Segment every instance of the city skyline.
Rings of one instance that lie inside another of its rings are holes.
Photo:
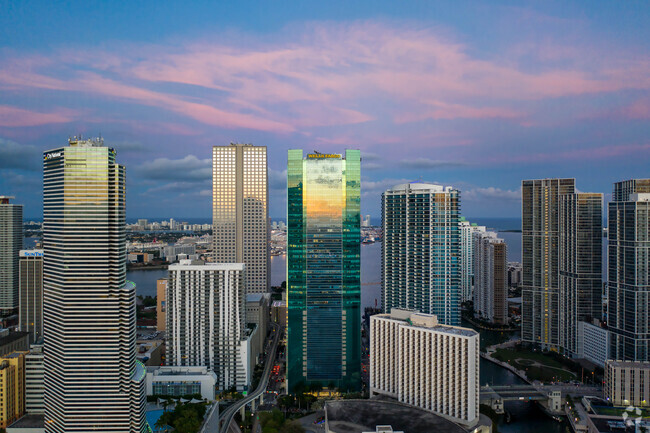
[[[340,153],[345,147],[362,150],[362,215],[379,216],[380,195],[387,187],[423,178],[463,191],[463,215],[499,217],[520,213],[520,179],[575,177],[585,190],[609,193],[611,184],[622,179],[646,177],[644,162],[649,154],[650,83],[646,58],[650,50],[650,30],[642,23],[650,8],[645,2],[627,2],[621,8],[606,2],[567,5],[558,1],[514,7],[504,3],[466,2],[453,5],[416,2],[398,6],[388,2],[333,3],[226,5],[168,3],[164,5],[114,3],[110,8],[74,3],[63,9],[47,2],[18,3],[4,8],[0,23],[5,30],[0,40],[0,190],[25,205],[25,217],[40,217],[39,154],[68,135],[103,135],[132,169],[129,176],[129,216],[150,217],[171,209],[176,216],[209,215],[211,146],[241,141],[269,148],[270,216],[280,218],[286,205],[284,156],[290,147]]]

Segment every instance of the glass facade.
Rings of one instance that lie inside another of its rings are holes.
[[[650,179],[638,179],[614,183],[613,200],[608,206],[608,325],[611,332],[610,347],[610,358],[618,360],[639,361],[650,361]]]
[[[344,158],[340,155],[309,154],[304,160],[302,150],[290,150],[288,161],[288,223],[287,246],[288,334],[288,384],[291,391],[307,385],[335,386],[343,390],[356,390],[360,388],[360,166],[360,150],[347,150]]]
[[[412,183],[397,186],[385,192],[382,196],[382,221],[384,238],[382,246],[382,307],[384,312],[389,313],[392,308],[410,309],[437,316],[440,323],[456,326],[460,326],[460,308],[461,298],[460,275],[460,229],[459,222],[460,192],[450,187],[423,183]]]

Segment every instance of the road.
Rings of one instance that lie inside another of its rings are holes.
[[[257,389],[244,398],[234,403],[225,410],[221,415],[219,419],[219,423],[222,427],[219,431],[227,433],[231,422],[235,414],[244,406],[260,396],[260,395],[266,391],[272,367],[275,363],[276,353],[281,332],[281,327],[277,324],[271,323],[275,330],[275,335],[270,350],[267,350],[268,355],[266,359],[266,364],[262,376],[258,385]]]

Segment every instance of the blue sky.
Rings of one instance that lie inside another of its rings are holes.
[[[127,212],[129,217],[210,217],[210,146],[235,141],[268,145],[270,158],[271,216],[280,217],[285,214],[286,150],[293,147],[332,153],[355,147],[362,150],[362,212],[378,216],[381,192],[394,184],[420,179],[455,186],[462,191],[462,211],[468,217],[517,217],[520,211],[519,188],[522,178],[576,177],[579,190],[609,193],[613,181],[650,175],[650,5],[646,2],[553,2],[476,1],[238,2],[86,2],[0,1],[0,194],[15,195],[29,217],[41,216],[41,151],[64,145],[71,134],[102,135],[128,170]]]

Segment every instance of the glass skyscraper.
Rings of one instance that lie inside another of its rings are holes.
[[[575,179],[522,180],[522,340],[552,350],[559,351],[574,356],[578,350],[577,337],[578,322],[601,317],[602,279],[602,193],[576,193]]]
[[[610,358],[618,360],[641,361],[650,361],[650,179],[637,179],[615,183],[612,200],[608,208],[608,286],[609,290],[608,309],[608,325],[611,332],[610,347]]]
[[[104,146],[101,139],[91,140],[71,139],[68,146],[44,152],[43,232],[44,264],[43,268],[44,372],[45,432],[93,431],[134,433],[146,431],[146,419],[145,368],[136,358],[136,302],[135,284],[126,280],[125,201],[125,168],[117,163],[115,150]]]
[[[388,314],[394,308],[416,310],[423,313],[436,315],[443,325],[460,326],[461,289],[460,284],[460,256],[461,252],[459,216],[460,202],[460,192],[454,188],[425,183],[414,182],[396,186],[386,191],[382,196],[382,222],[384,239],[382,245],[382,310]]]
[[[345,155],[312,153],[303,158],[303,150],[288,150],[287,298],[288,302],[287,357],[288,386],[291,391],[310,386],[337,387],[343,391],[357,390],[361,387],[360,366],[361,360],[360,341],[360,150],[346,150]]]

